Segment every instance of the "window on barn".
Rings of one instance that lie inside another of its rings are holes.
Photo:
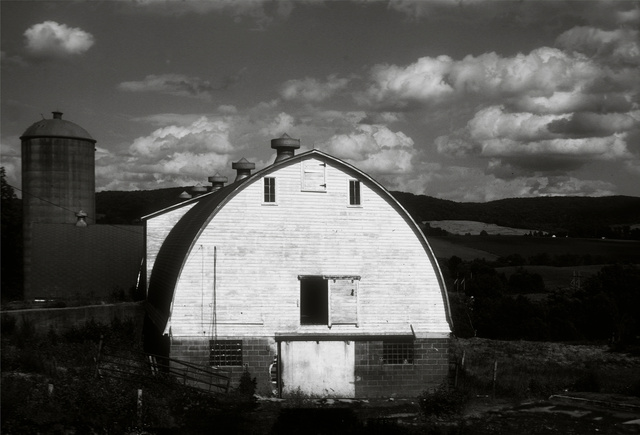
[[[210,366],[242,366],[242,340],[210,340]]]
[[[360,181],[356,180],[349,180],[349,206],[357,206],[361,205],[360,190]]]
[[[300,321],[301,325],[327,325],[329,317],[328,304],[328,292],[327,281],[321,277],[300,277]]]
[[[315,325],[350,324],[358,325],[358,300],[359,276],[299,276],[300,284],[300,325]]]
[[[320,161],[311,159],[312,160],[306,160],[302,162],[302,190],[305,191],[326,192],[327,188],[326,179],[326,164]]]
[[[384,364],[413,364],[414,360],[414,345],[413,341],[383,341],[383,360]]]
[[[276,179],[272,177],[264,177],[264,203],[276,203]]]

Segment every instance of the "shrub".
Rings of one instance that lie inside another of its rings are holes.
[[[459,414],[462,412],[468,400],[467,395],[462,392],[448,388],[447,384],[443,384],[438,389],[433,392],[425,391],[418,398],[419,406],[424,416],[444,417]]]

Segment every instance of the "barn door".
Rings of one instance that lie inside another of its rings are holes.
[[[282,361],[282,369],[283,397],[300,392],[311,397],[330,397],[351,398],[355,397],[355,343],[351,341],[288,341],[281,344]]]

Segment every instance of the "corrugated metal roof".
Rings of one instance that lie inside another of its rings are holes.
[[[233,196],[254,180],[259,179],[268,173],[283,167],[300,161],[310,157],[318,157],[329,160],[338,166],[362,180],[367,180],[369,186],[388,199],[393,207],[411,224],[416,235],[422,242],[436,272],[447,310],[446,314],[451,327],[453,327],[444,281],[435,256],[424,235],[415,221],[396,199],[381,185],[370,176],[353,166],[341,160],[315,149],[273,164],[247,177],[237,181],[217,191],[202,196],[198,203],[189,210],[174,227],[165,240],[157,255],[150,278],[147,302],[147,313],[160,331],[164,331],[170,315],[170,310],[176,284],[189,253],[197,238],[217,211],[221,207]]]

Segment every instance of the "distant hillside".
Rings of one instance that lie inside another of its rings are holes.
[[[619,196],[603,197],[549,197],[504,199],[485,203],[461,203],[402,192],[391,192],[419,222],[435,220],[468,220],[489,223],[507,227],[529,229],[533,231],[542,231],[562,235],[586,237],[611,237],[623,232],[630,233],[632,228],[624,228],[640,223],[640,197]]]
[[[142,217],[182,201],[178,197],[185,189],[188,193],[191,188],[179,187],[153,190],[129,191],[105,191],[96,193],[96,212],[98,216],[98,223],[111,224],[136,224]]]
[[[560,235],[595,237],[613,237],[611,226],[618,226],[618,232],[630,231],[628,226],[640,224],[640,197],[619,196],[603,197],[550,197],[505,199],[483,203],[462,203],[403,192],[391,192],[418,222],[437,220],[461,220],[476,221],[508,227],[550,232]],[[163,189],[142,191],[108,191],[96,193],[96,209],[98,214],[103,216],[98,222],[114,224],[129,224],[134,223],[144,216],[179,202],[178,196],[184,191],[190,192],[189,186]]]

